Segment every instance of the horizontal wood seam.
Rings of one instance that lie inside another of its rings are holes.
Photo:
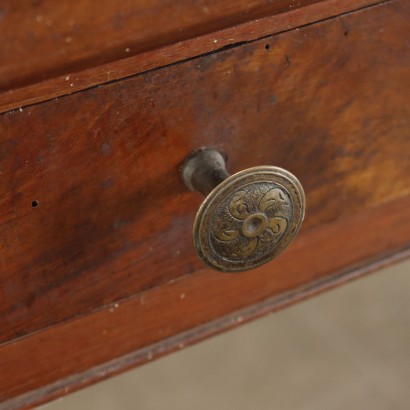
[[[185,62],[197,57],[219,52],[227,48],[235,47],[279,34],[294,30],[295,28],[304,27],[331,19],[388,3],[394,0],[385,0],[374,2],[364,0],[363,5],[345,10],[341,8],[334,12],[326,10],[336,6],[338,0],[327,0],[284,13],[277,14],[250,21],[212,33],[197,37],[139,54],[113,62],[57,77],[0,94],[0,114],[45,102],[60,97],[95,88],[102,85],[109,85],[121,80],[176,64]],[[320,14],[320,18],[314,19],[306,10],[315,10],[320,7],[324,9]],[[198,52],[193,53],[191,49],[200,48]],[[276,28],[266,28],[277,24]],[[291,24],[285,22],[285,18],[289,20]],[[188,49],[190,55],[185,55]]]

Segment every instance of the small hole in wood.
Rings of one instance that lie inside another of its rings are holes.
[[[266,44],[265,47],[266,50],[269,50],[270,48],[270,44]]]
[[[35,200],[31,203],[32,208],[35,208],[39,206],[39,201]]]

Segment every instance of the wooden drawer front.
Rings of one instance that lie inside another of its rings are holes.
[[[52,356],[26,371],[30,390],[181,332],[247,306],[410,247],[409,174],[410,131],[409,126],[410,6],[408,1],[395,1],[197,58],[0,116],[0,168],[1,172],[0,243],[0,335],[2,343],[89,313],[122,299],[129,298],[179,279],[195,287],[195,277],[203,279],[200,305],[192,304],[189,312],[172,303],[162,307],[168,316],[144,324],[139,337],[126,339],[149,309],[139,302],[127,320],[117,319],[122,330],[114,338],[95,336],[92,365],[85,358],[77,368],[72,353],[64,353],[66,364],[57,372],[47,372],[47,362],[56,363]],[[216,146],[228,154],[230,171],[268,163],[288,169],[300,178],[307,195],[307,215],[300,235],[286,253],[265,267],[236,276],[207,271],[193,253],[191,226],[202,196],[187,191],[179,179],[178,167],[189,152],[202,146]],[[19,355],[7,344],[8,354],[0,357],[0,365],[18,367]],[[21,376],[15,375],[0,390],[8,393]],[[99,351],[99,343],[112,347],[111,356]],[[75,353],[85,357],[86,342]],[[93,340],[84,328],[82,340]]]
[[[5,341],[82,313],[203,268],[194,255],[191,236],[192,220],[202,197],[186,191],[179,179],[178,167],[190,151],[202,146],[217,146],[229,154],[229,167],[233,171],[260,164],[274,164],[288,169],[299,177],[307,193],[307,213],[304,230],[338,219],[408,194],[410,132],[407,121],[410,117],[409,97],[410,81],[408,71],[410,56],[406,42],[397,41],[408,28],[408,5],[403,2],[335,19],[224,51],[50,102],[1,116],[1,156],[2,182],[1,233],[2,271],[1,338]],[[33,210],[32,201],[38,200],[40,205]]]

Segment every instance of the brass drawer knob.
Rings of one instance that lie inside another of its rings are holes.
[[[230,176],[226,170],[224,156],[217,150],[210,148],[203,148],[194,152],[186,159],[181,168],[182,178],[187,188],[193,191],[199,191],[206,196],[196,215],[193,227],[193,241],[197,256],[213,269],[226,272],[238,272],[254,268],[271,260],[284,250],[297,234],[303,220],[305,211],[305,197],[303,189],[297,178],[287,170],[273,166],[260,166],[247,169]]]

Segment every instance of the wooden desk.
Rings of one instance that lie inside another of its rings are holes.
[[[124,6],[97,7],[95,1],[82,1],[72,11],[66,2],[43,1],[33,5],[3,1],[2,16],[5,28],[0,75],[0,169],[1,175],[0,248],[0,370],[0,409],[29,408],[311,296],[407,256],[410,248],[410,106],[409,102],[410,76],[410,7],[407,1],[303,1],[296,9],[291,2],[237,2],[234,8],[228,1],[178,2],[179,6],[162,7],[164,2],[125,1]],[[307,213],[301,232],[291,246],[274,261],[253,271],[230,275],[206,269],[193,253],[191,226],[202,197],[186,190],[179,177],[179,166],[190,151],[203,146],[216,146],[228,154],[231,171],[262,164],[274,164],[290,170],[301,180],[307,195]],[[23,29],[17,37],[11,34],[20,18]]]

